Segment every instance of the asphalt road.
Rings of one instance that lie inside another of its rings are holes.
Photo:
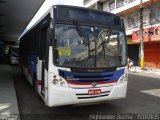
[[[83,120],[96,119],[93,115],[115,114],[155,114],[160,113],[160,97],[155,96],[141,92],[141,91],[146,90],[156,89],[160,89],[160,78],[151,77],[135,75],[133,74],[129,74],[127,97],[124,99],[107,101],[104,103],[92,105],[84,106],[65,106],[52,108],[46,107],[43,101],[43,100],[37,97],[32,86],[30,85],[28,81],[21,77],[20,74],[14,74],[13,78],[14,78],[15,87],[17,96],[21,120]]]

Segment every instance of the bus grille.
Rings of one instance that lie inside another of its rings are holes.
[[[76,94],[77,98],[78,99],[85,99],[98,98],[108,96],[110,93],[110,91],[106,91],[104,92],[99,93],[101,94],[95,95],[88,95],[88,93],[81,93],[79,94],[80,93]]]

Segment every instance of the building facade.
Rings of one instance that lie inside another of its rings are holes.
[[[125,25],[127,38],[128,48],[128,54],[130,58],[134,61],[134,65],[138,65],[139,63],[139,49],[141,37],[140,26],[140,5],[144,6],[143,7],[143,25],[144,51],[144,60],[146,65],[158,68],[160,68],[160,0],[142,0],[142,4],[141,5],[141,0],[84,0],[84,7],[88,7],[90,8],[97,9],[112,13],[117,14],[123,17]]]

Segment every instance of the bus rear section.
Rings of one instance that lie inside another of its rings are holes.
[[[69,6],[56,5],[51,8],[40,20],[37,20],[37,23],[32,26],[30,30],[25,33],[23,33],[20,39],[20,56],[21,64],[23,72],[26,76],[30,83],[35,87],[37,92],[43,99],[46,105],[50,107],[60,106],[64,105],[81,104],[86,104],[103,101],[115,99],[125,98],[126,96],[128,75],[127,74],[127,62],[126,58],[127,54],[126,47],[126,38],[124,26],[122,18],[116,15],[109,13],[85,8]]]

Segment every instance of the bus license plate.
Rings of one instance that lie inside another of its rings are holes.
[[[88,90],[88,94],[91,95],[96,95],[101,93],[101,89],[91,89],[93,90]]]

